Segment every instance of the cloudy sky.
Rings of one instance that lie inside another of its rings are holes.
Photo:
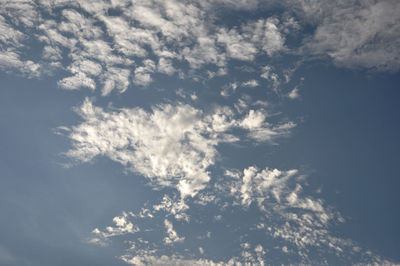
[[[0,265],[279,265],[283,264],[340,265],[395,265],[400,263],[399,163],[400,109],[400,2],[396,0],[127,0],[0,0]]]

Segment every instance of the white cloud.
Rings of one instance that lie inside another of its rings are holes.
[[[236,90],[238,86],[238,83],[236,82],[232,82],[234,83],[229,83],[229,84],[224,86],[221,91],[220,95],[224,97],[228,97],[232,94],[235,93]]]
[[[308,252],[308,247],[321,248],[327,248],[341,253],[345,250],[354,245],[353,241],[338,238],[331,235],[328,230],[328,226],[333,222],[339,222],[342,220],[340,215],[332,211],[331,208],[324,206],[322,199],[317,199],[304,195],[302,183],[304,183],[303,178],[299,176],[297,170],[282,171],[282,170],[266,168],[262,170],[252,166],[243,170],[242,176],[238,179],[231,180],[231,185],[229,191],[235,198],[239,204],[246,208],[254,203],[267,217],[272,215],[271,211],[276,215],[280,216],[280,219],[272,218],[274,222],[266,231],[274,237],[283,239],[296,246],[300,252]],[[258,230],[264,230],[265,226],[257,225]]]
[[[280,80],[278,74],[274,72],[272,72],[272,67],[268,65],[262,68],[262,74],[259,76],[271,82],[272,88],[276,93],[280,84]]]
[[[348,1],[342,1],[339,3],[334,3],[330,1],[295,1],[305,18],[317,26],[314,36],[306,42],[305,47],[309,53],[320,54],[326,54],[330,56],[336,64],[348,67],[360,67],[373,68],[384,71],[387,70],[395,71],[399,69],[400,55],[400,2],[388,0],[386,1],[364,1],[360,2]],[[293,0],[288,2],[293,5]]]
[[[251,79],[253,80],[249,80],[247,81],[242,83],[242,86],[247,87],[255,87],[259,86],[259,84],[257,80]]]
[[[127,56],[135,56],[144,57],[148,54],[143,45],[148,45],[153,48],[153,50],[159,49],[160,44],[158,39],[155,33],[147,29],[143,29],[131,26],[126,20],[120,17],[115,17],[101,16],[100,18],[105,24],[107,28],[107,33],[114,38],[114,42],[116,50],[122,53]]]
[[[296,99],[298,99],[300,96],[298,88],[297,87],[295,88],[291,91],[290,92],[288,95],[289,98],[293,100]]]
[[[95,76],[100,74],[102,70],[102,69],[101,65],[93,61],[83,59],[85,60],[81,60],[73,62],[74,63],[70,65],[68,69],[72,72],[70,73],[79,73],[81,72],[86,74],[89,75]]]
[[[111,237],[124,235],[139,232],[127,218],[131,217],[137,219],[147,219],[141,223],[140,237],[135,238],[127,242],[130,246],[120,258],[127,263],[135,265],[188,265],[257,265],[281,263],[294,264],[304,263],[323,264],[331,261],[328,257],[333,256],[335,261],[339,261],[345,263],[349,261],[365,264],[378,263],[391,263],[373,254],[358,247],[353,241],[336,237],[329,230],[331,225],[342,220],[340,214],[336,213],[331,207],[325,205],[323,201],[306,193],[306,179],[296,170],[282,170],[266,168],[261,170],[254,166],[250,166],[240,173],[236,170],[225,171],[230,177],[226,179],[219,179],[215,190],[207,191],[222,201],[209,201],[210,207],[202,214],[202,208],[193,209],[191,215],[195,216],[191,225],[188,219],[186,226],[194,225],[205,220],[197,220],[203,215],[210,215],[209,210],[219,207],[217,214],[213,213],[214,220],[219,220],[225,223],[227,232],[237,232],[237,256],[232,258],[217,262],[209,259],[205,250],[198,248],[210,241],[211,232],[201,233],[196,237],[196,242],[182,232],[178,234],[174,228],[173,223],[169,218],[172,210],[181,201],[184,211],[189,211],[189,207],[182,200],[165,195],[161,203],[149,209],[142,208],[139,214],[125,213],[113,219],[115,227],[107,227],[103,232],[96,228],[90,241],[95,244],[106,245]],[[268,240],[262,243],[247,237],[248,233],[254,230],[260,235],[268,234]],[[225,218],[231,217],[232,211],[238,217],[246,218],[236,227]],[[170,245],[185,241],[189,243],[182,251],[179,246],[174,252],[170,253]],[[153,232],[157,228],[162,228],[156,240],[153,233],[147,235],[148,230]],[[284,257],[286,253],[292,254],[288,259],[282,259],[276,252]],[[248,208],[252,203],[260,212],[255,216],[256,208]],[[196,258],[200,252],[203,258]]]
[[[239,25],[230,27],[218,23],[216,10],[223,8],[236,11],[243,9],[253,12],[259,5],[259,1],[235,0],[190,2],[184,1],[136,1],[132,5],[119,1],[96,1],[89,4],[84,1],[5,1],[0,9],[0,42],[2,46],[2,70],[15,71],[30,77],[38,77],[44,74],[52,74],[64,64],[67,69],[76,68],[76,62],[87,60],[103,65],[99,81],[95,76],[86,78],[76,72],[71,72],[74,76],[58,82],[65,88],[93,87],[100,81],[103,85],[103,95],[107,95],[115,84],[120,93],[130,86],[110,77],[114,74],[106,70],[114,68],[129,69],[138,61],[134,80],[134,84],[146,86],[152,81],[151,73],[156,71],[170,75],[187,69],[178,69],[185,60],[194,71],[208,65],[216,65],[222,74],[227,72],[229,58],[245,61],[253,64],[256,58],[264,53],[269,56],[289,51],[285,45],[286,35],[301,28],[299,22],[305,24],[309,23],[317,29],[312,37],[304,39],[301,51],[307,58],[310,54],[330,56],[337,65],[349,67],[364,67],[395,71],[399,69],[399,39],[400,3],[391,0],[362,2],[343,1],[337,4],[329,1],[316,1],[286,0],[281,2],[296,14],[297,18],[286,15],[261,18],[255,21],[245,21]],[[30,52],[37,41],[45,44],[42,50],[44,60],[35,59]],[[272,82],[272,87],[276,90],[280,82],[279,76],[272,72],[267,79]],[[152,71],[146,70],[144,65],[149,56],[158,64]],[[111,8],[120,10],[121,16],[112,16],[106,11]],[[263,7],[268,9],[274,5],[263,3]],[[41,11],[46,10],[46,16],[42,16]],[[33,58],[21,57],[22,53]],[[109,82],[102,79],[109,76]],[[72,66],[68,61],[72,58]],[[88,72],[82,72],[89,76]]]
[[[114,89],[116,89],[121,93],[128,89],[129,84],[130,70],[124,68],[112,67],[108,67],[106,72],[104,72],[102,76],[100,78],[102,82],[104,85],[102,89],[102,94],[103,96],[107,95]]]
[[[253,60],[255,55],[258,51],[252,42],[247,41],[234,29],[229,30],[224,29],[220,29],[219,33],[217,35],[217,41],[224,44],[226,48],[227,53],[230,57],[241,60],[249,61]]]
[[[18,30],[13,28],[10,24],[6,22],[6,19],[2,16],[0,14],[0,32],[2,33],[0,36],[0,40],[3,44],[8,45],[15,47],[21,46],[21,42],[22,42],[25,36],[22,32]]]
[[[138,85],[145,86],[152,82],[151,73],[153,73],[155,69],[155,65],[153,61],[149,59],[148,59],[143,62],[143,66],[139,67],[136,68],[134,72],[134,78],[133,82]]]
[[[173,228],[173,224],[169,221],[166,219],[165,218],[164,223],[165,227],[167,231],[167,234],[168,236],[164,238],[164,242],[167,244],[171,244],[177,242],[182,242],[184,241],[184,237],[180,237],[177,233]]]
[[[1,2],[0,12],[9,16],[12,23],[17,26],[30,27],[34,26],[40,18],[40,16],[36,8],[36,2],[29,0],[14,0],[12,1],[6,0]]]
[[[182,220],[188,222],[189,220],[189,216],[185,213],[189,208],[189,207],[183,200],[183,199],[178,200],[175,198],[171,198],[167,195],[164,195],[162,200],[160,204],[154,205],[153,204],[153,209],[155,212],[164,211],[172,215],[173,215],[176,220]]]
[[[58,25],[58,29],[62,32],[66,32],[74,35],[78,39],[99,39],[102,35],[102,31],[100,27],[93,25],[94,21],[85,17],[85,16],[74,10],[70,9],[64,9],[62,12],[62,16],[66,19]]]
[[[204,249],[201,247],[199,247],[199,250],[200,254],[204,254]]]
[[[43,49],[42,56],[43,58],[54,61],[57,61],[62,59],[62,53],[60,49],[56,46],[50,46],[46,45]]]
[[[83,124],[73,127],[69,136],[73,142],[74,149],[68,151],[67,155],[85,162],[92,160],[95,156],[102,155],[120,163],[133,171],[141,174],[149,179],[154,185],[164,187],[175,187],[180,193],[182,198],[195,195],[204,188],[211,179],[207,168],[215,163],[217,154],[216,146],[222,142],[236,142],[238,138],[228,133],[231,128],[242,128],[249,131],[249,137],[260,141],[269,140],[282,134],[286,134],[292,127],[288,124],[273,126],[264,121],[266,116],[260,111],[250,111],[245,119],[235,119],[235,115],[229,107],[219,107],[209,114],[205,114],[201,111],[188,105],[180,104],[171,105],[167,104],[154,107],[150,113],[139,108],[129,109],[121,109],[109,112],[94,106],[87,98],[78,111],[84,120]]]
[[[74,142],[75,149],[68,152],[68,155],[87,162],[97,155],[105,155],[118,162],[147,177],[157,185],[166,186],[175,186],[181,193],[182,197],[189,195],[194,195],[203,188],[210,178],[206,168],[214,163],[216,154],[215,145],[220,141],[217,135],[207,138],[203,136],[209,129],[207,124],[201,120],[202,112],[187,105],[162,105],[154,108],[152,113],[148,113],[141,109],[123,109],[118,112],[107,113],[100,108],[94,106],[87,99],[79,112],[86,121],[79,126],[73,128],[73,132],[70,136]],[[102,130],[98,130],[101,126]]]
[[[213,39],[207,36],[199,36],[197,40],[197,44],[191,49],[186,47],[182,50],[182,54],[184,58],[188,61],[191,67],[195,69],[199,68],[205,64],[214,64],[218,66],[224,66],[226,63],[225,53],[219,53],[217,48]]]
[[[87,240],[91,243],[101,245],[103,246],[108,244],[107,243],[108,239],[117,236],[139,232],[141,230],[136,226],[135,226],[128,220],[129,214],[125,212],[123,212],[121,216],[117,216],[113,218],[113,223],[114,221],[115,226],[108,226],[105,231],[102,231],[97,228],[95,228],[92,232],[92,236]]]
[[[292,122],[289,122],[274,126],[270,125],[269,123],[265,121],[267,117],[265,111],[261,110],[253,111],[255,110],[250,110],[247,116],[240,122],[240,126],[244,128],[249,130],[248,136],[253,139],[260,142],[268,141],[272,141],[276,137],[288,135],[291,132],[289,131],[297,125]]]
[[[176,72],[176,70],[173,66],[171,60],[163,58],[160,58],[158,62],[157,69],[160,73],[165,73],[163,74],[171,75]]]
[[[250,110],[248,114],[241,122],[241,126],[250,130],[262,127],[263,124],[266,118],[266,114],[264,112],[260,111],[258,111]]]
[[[39,77],[41,74],[40,70],[40,65],[33,62],[34,61],[28,60],[26,61],[22,60],[18,54],[12,51],[0,51],[0,69],[7,71],[11,68],[11,69],[29,77]]]
[[[243,30],[247,36],[251,39],[251,41],[257,44],[267,55],[271,56],[277,52],[281,51],[285,49],[284,42],[285,44],[285,38],[280,32],[278,28],[279,20],[275,18],[269,18],[267,19],[260,19],[257,21],[244,26]]]
[[[188,265],[199,266],[227,266],[240,265],[236,259],[232,259],[227,262],[215,262],[211,260],[203,259],[191,259],[185,258],[181,256],[173,256],[175,255],[170,256],[164,255],[161,256],[147,255],[148,254],[140,256],[135,256],[127,255],[122,257],[122,260],[129,264],[141,266],[142,265],[154,265],[177,266],[184,266]]]
[[[70,77],[65,78],[61,80],[57,83],[58,85],[59,86],[65,89],[72,90],[76,90],[82,87],[86,87],[92,89],[93,91],[96,87],[95,81],[91,78],[87,77],[85,73],[80,72],[75,75]]]

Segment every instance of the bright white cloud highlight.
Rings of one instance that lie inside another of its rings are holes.
[[[166,104],[153,107],[150,113],[140,108],[128,109],[120,109],[113,111],[106,111],[93,105],[87,98],[84,103],[77,111],[85,121],[81,124],[71,128],[72,131],[69,136],[73,142],[74,148],[66,154],[81,161],[87,162],[100,155],[105,156],[148,178],[153,185],[164,187],[175,187],[179,191],[182,198],[196,195],[198,191],[204,189],[210,178],[208,167],[215,163],[217,154],[216,146],[223,142],[234,142],[239,139],[228,132],[233,128],[241,128],[247,130],[249,137],[258,141],[270,141],[274,138],[282,135],[286,135],[292,126],[279,125],[273,126],[265,121],[266,117],[262,111],[250,110],[244,119],[236,119],[233,111],[227,107],[217,107],[213,113],[207,114],[188,105],[182,104],[171,105]]]

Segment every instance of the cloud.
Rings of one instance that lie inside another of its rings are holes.
[[[286,13],[254,20],[250,18],[235,26],[228,26],[220,23],[217,10],[222,7],[233,12],[243,11],[250,12],[261,6],[260,1],[233,0],[215,1],[137,1],[133,4],[119,1],[96,1],[89,5],[83,1],[19,1],[6,1],[0,9],[0,19],[1,69],[8,72],[15,72],[32,78],[53,74],[62,68],[71,71],[70,76],[62,77],[58,82],[61,88],[78,89],[82,87],[96,88],[101,83],[103,97],[115,90],[122,94],[129,86],[132,80],[128,78],[126,73],[117,78],[113,78],[115,69],[122,69],[134,72],[133,84],[146,86],[152,82],[152,73],[157,72],[169,75],[187,71],[186,64],[194,71],[201,73],[201,68],[213,65],[226,73],[230,66],[230,59],[240,60],[257,67],[257,58],[265,54],[271,57],[287,52],[311,58],[328,56],[339,66],[355,68],[360,67],[389,71],[399,70],[400,39],[399,34],[400,4],[394,0],[358,2],[350,1],[342,1],[336,4],[329,1],[314,1],[292,0],[279,1],[289,11],[293,11],[294,17]],[[101,73],[91,75],[81,69],[79,74],[76,68],[79,63],[87,60],[101,65]],[[281,78],[275,73],[265,74],[261,76],[270,81],[274,90],[278,88]],[[286,38],[295,31],[300,42],[291,45],[290,49],[286,47]],[[311,35],[299,30],[310,25],[315,30]],[[274,5],[262,2],[263,9],[274,11]],[[36,58],[31,49],[39,49],[44,59]],[[156,62],[151,71],[147,65],[148,59]],[[111,14],[106,10],[115,10],[116,14]]]
[[[137,237],[131,237],[124,255],[120,257],[126,263],[136,265],[157,265],[167,263],[175,265],[211,265],[274,264],[278,263],[291,264],[329,264],[336,262],[343,264],[351,263],[370,264],[390,264],[391,262],[383,259],[371,252],[363,249],[351,240],[337,237],[331,229],[332,225],[344,221],[340,214],[313,193],[308,190],[306,177],[297,170],[282,170],[267,167],[262,169],[255,166],[249,166],[241,171],[234,169],[226,170],[226,176],[218,178],[208,190],[196,194],[193,201],[185,202],[180,198],[164,194],[162,201],[149,208],[142,208],[137,214],[124,212],[112,220],[115,226],[107,227],[102,231],[96,228],[90,242],[102,245],[109,244],[112,238],[117,240],[119,236],[138,233]],[[214,230],[218,230],[217,234],[229,234],[230,248],[235,250],[235,256],[224,256],[222,260],[214,260],[207,251],[199,247],[208,246],[209,241],[213,241]],[[223,223],[221,228],[205,227],[205,231],[197,227],[212,218],[214,222]],[[178,234],[173,226],[180,222],[184,222],[185,228],[198,228],[197,238],[191,230],[183,230]],[[171,253],[171,245],[185,241],[185,246],[175,245]],[[184,214],[188,219],[177,218],[176,214]],[[255,241],[250,235],[261,236]],[[237,219],[231,220],[233,212]],[[202,200],[209,195],[212,199]]]
[[[358,67],[373,68],[382,71],[396,71],[399,69],[400,55],[400,3],[397,1],[388,0],[384,1],[365,1],[361,2],[349,1],[342,1],[339,3],[335,3],[328,1],[289,1],[290,4],[294,4],[300,7],[300,14],[308,21],[314,24],[316,28],[314,35],[310,39],[305,42],[304,48],[308,53],[321,54],[325,54],[332,58],[337,65],[351,68]]]
[[[206,168],[214,163],[216,154],[215,145],[220,141],[216,135],[206,139],[203,135],[211,128],[201,120],[202,112],[187,105],[161,105],[154,108],[152,113],[148,113],[141,109],[123,109],[118,112],[107,113],[100,108],[94,106],[87,99],[78,112],[85,119],[85,123],[73,128],[73,132],[70,136],[74,142],[75,149],[68,152],[68,155],[87,162],[97,155],[105,155],[116,161],[145,176],[158,185],[165,186],[175,186],[181,193],[182,197],[189,195],[195,195],[197,191],[203,189],[205,185],[210,179]]]
[[[224,29],[220,29],[219,33],[217,35],[217,41],[224,44],[226,48],[228,56],[232,58],[242,60],[249,61],[253,60],[258,51],[254,44],[248,41],[244,40],[244,37],[239,34],[235,29],[228,30]]]
[[[15,1],[3,1],[0,9],[0,13],[1,13],[9,17],[13,25],[23,27],[32,27],[38,22],[39,16],[38,12],[36,8],[36,2],[29,0],[17,0]],[[8,30],[12,30],[11,28]]]
[[[186,63],[188,63],[192,72],[211,65],[217,66],[219,75],[227,72],[229,58],[245,61],[252,63],[256,55],[264,53],[270,56],[284,49],[285,37],[280,31],[280,22],[275,17],[243,23],[240,27],[228,27],[216,23],[215,7],[222,5],[228,8],[237,10],[239,8],[251,9],[258,5],[257,1],[230,1],[218,2],[210,1],[202,2],[159,1],[154,1],[137,1],[133,4],[116,1],[97,1],[89,5],[83,1],[72,2],[68,1],[39,1],[34,3],[29,1],[20,1],[18,5],[7,2],[7,7],[0,12],[0,29],[2,33],[0,41],[13,50],[7,50],[8,58],[28,52],[38,40],[43,46],[37,46],[44,60],[26,59],[17,64],[10,65],[4,64],[3,68],[12,69],[27,74],[26,68],[21,71],[25,62],[44,70],[30,75],[38,77],[44,74],[53,74],[64,66],[70,72],[70,76],[63,77],[57,82],[61,87],[67,89],[79,89],[83,87],[96,88],[98,84],[102,84],[102,95],[105,96],[115,89],[122,94],[129,86],[131,81],[124,78],[113,79],[113,69],[131,69],[135,64],[133,83],[145,87],[152,82],[151,73],[157,72],[169,75],[179,72],[187,72]],[[99,68],[89,70],[80,68],[80,63],[89,61],[101,66],[101,73],[97,73]],[[10,12],[15,15],[22,14],[21,18],[9,19]],[[153,67],[149,67],[148,61],[156,62]],[[22,32],[18,28],[22,23],[25,28]],[[114,9],[117,15],[107,12]]]
[[[258,81],[253,79],[254,80],[249,80],[245,82],[242,83],[242,86],[247,87],[255,87],[259,86],[259,85]]]
[[[231,184],[228,191],[235,199],[237,203],[247,209],[253,204],[258,207],[261,212],[265,213],[266,223],[258,224],[256,229],[263,231],[275,238],[282,239],[288,242],[296,251],[304,259],[309,259],[308,255],[311,250],[316,250],[323,253],[328,252],[337,253],[336,256],[340,257],[350,249],[356,245],[350,240],[339,238],[332,235],[328,229],[333,222],[342,222],[343,218],[329,207],[324,206],[324,202],[320,199],[305,195],[303,191],[304,177],[299,174],[298,170],[291,170],[285,171],[266,168],[261,170],[254,166],[244,169],[240,177],[239,177],[231,171],[226,172],[230,179],[227,182]],[[281,250],[285,253],[289,252],[288,248]],[[221,188],[226,187],[227,184],[219,186]]]
[[[263,51],[267,53],[267,55],[271,56],[276,53],[285,49],[284,42],[285,44],[285,38],[280,32],[278,28],[279,20],[275,18],[269,18],[267,19],[259,19],[257,22],[251,23],[244,27],[244,30],[249,37],[250,37],[252,41],[258,44]]]
[[[267,80],[271,82],[272,88],[276,93],[280,84],[280,80],[278,74],[272,71],[273,68],[271,66],[267,65],[267,66],[262,67],[262,75],[261,73],[260,77]]]
[[[231,192],[241,199],[241,204],[248,207],[251,203],[257,199],[257,204],[262,207],[263,200],[267,199],[271,196],[279,203],[281,202],[282,194],[285,192],[287,180],[297,173],[297,170],[293,170],[285,172],[280,171],[276,169],[265,169],[258,173],[258,169],[253,166],[248,168],[243,171],[242,181],[238,188],[232,187]]]
[[[236,260],[232,259],[226,263],[222,262],[215,262],[211,260],[203,259],[189,259],[179,256],[173,256],[175,255],[169,256],[165,255],[161,256],[147,255],[148,254],[140,256],[133,256],[127,255],[122,257],[122,260],[129,264],[136,265],[154,265],[177,266],[183,266],[187,265],[200,266],[208,265],[213,266],[238,265]]]
[[[87,77],[85,73],[80,72],[75,75],[70,77],[65,78],[61,80],[57,83],[58,85],[59,86],[65,89],[71,90],[75,90],[80,88],[82,87],[86,87],[92,89],[93,91],[96,87],[95,81],[91,78]]]
[[[130,75],[130,71],[129,69],[114,67],[108,67],[106,72],[104,72],[100,78],[103,84],[102,93],[103,96],[108,95],[113,89],[117,89],[120,93],[122,93],[126,90],[127,90],[130,83],[129,79]]]
[[[131,215],[127,214],[129,213],[123,212],[121,216],[117,216],[113,218],[113,223],[114,221],[115,226],[108,226],[105,231],[102,231],[97,228],[96,228],[92,231],[92,235],[89,239],[88,241],[93,244],[101,245],[102,246],[106,246],[107,244],[108,239],[117,236],[119,236],[127,234],[131,234],[139,232],[140,230],[138,227],[133,225],[128,219]]]
[[[257,128],[260,128],[263,124],[266,118],[266,114],[264,112],[260,111],[258,111],[250,110],[248,114],[241,122],[241,126],[250,130]]]
[[[219,107],[209,114],[188,105],[178,103],[174,105],[166,104],[153,107],[150,113],[140,108],[106,111],[93,105],[87,98],[77,111],[84,120],[82,124],[71,128],[72,131],[69,136],[73,143],[74,148],[67,152],[67,155],[80,161],[87,162],[99,155],[105,156],[148,178],[153,185],[164,187],[175,187],[180,193],[182,198],[195,195],[207,185],[211,178],[207,169],[215,163],[218,154],[216,147],[219,143],[228,142],[234,142],[239,139],[228,132],[234,128],[241,128],[247,130],[249,137],[261,141],[269,141],[274,138],[287,133],[291,126],[287,124],[273,126],[265,121],[265,115],[260,111],[251,110],[245,118],[237,120],[233,111],[227,107]]]
[[[189,217],[186,213],[186,212],[189,208],[189,207],[182,199],[178,200],[176,198],[172,198],[167,195],[164,195],[160,204],[153,205],[153,209],[156,213],[157,212],[163,211],[169,214],[173,215],[176,220],[182,220],[188,222],[189,222]]]
[[[3,45],[7,45],[11,46],[16,47],[20,46],[22,41],[25,36],[22,32],[18,30],[13,28],[6,20],[3,16],[0,16],[0,32],[2,33],[0,37],[0,41]]]
[[[143,66],[139,67],[136,68],[134,72],[134,83],[138,85],[145,86],[152,82],[151,73],[154,72],[155,68],[155,65],[153,61],[149,59],[148,59],[143,62]]]
[[[11,69],[18,72],[31,78],[35,77],[39,77],[41,74],[41,68],[39,64],[37,64],[30,60],[25,60],[27,61],[22,60],[18,54],[12,51],[0,51],[0,69],[5,70],[3,71],[8,71]]]
[[[234,28],[229,30],[221,28],[217,34],[217,41],[225,45],[227,54],[229,57],[245,61],[253,61],[256,55],[263,51],[269,56],[271,56],[277,52],[285,49],[284,45],[285,39],[278,28],[279,20],[272,18],[267,19],[261,19],[257,21],[248,23],[241,25],[240,32]]]
[[[289,92],[288,97],[293,100],[296,99],[300,98],[300,96],[298,88],[297,87],[295,88],[291,91]]]
[[[236,90],[238,86],[238,83],[236,82],[232,82],[234,83],[230,83],[224,86],[223,87],[220,94],[221,94],[221,96],[225,97],[229,97],[231,94],[235,93]]]
[[[185,238],[183,237],[179,237],[177,233],[173,228],[173,226],[171,222],[166,219],[165,218],[164,223],[165,227],[167,231],[167,234],[168,236],[164,238],[164,242],[167,244],[170,244],[178,242],[183,242]]]
[[[289,122],[274,126],[272,126],[267,122],[265,121],[267,117],[265,112],[261,110],[256,111],[250,110],[247,116],[240,122],[240,126],[249,130],[248,136],[253,139],[259,142],[271,141],[275,138],[279,136],[284,136],[289,134],[291,129],[297,125],[293,122]]]
[[[176,70],[173,66],[171,60],[163,58],[160,58],[158,62],[157,68],[160,73],[165,73],[163,74],[171,75],[176,72]]]

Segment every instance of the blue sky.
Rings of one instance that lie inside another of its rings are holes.
[[[160,1],[55,1],[3,0],[0,7],[0,121],[2,126],[0,134],[0,265],[332,265],[397,265],[400,260],[398,193],[399,128],[400,4],[396,1],[311,1],[295,0],[273,1],[252,0]]]

